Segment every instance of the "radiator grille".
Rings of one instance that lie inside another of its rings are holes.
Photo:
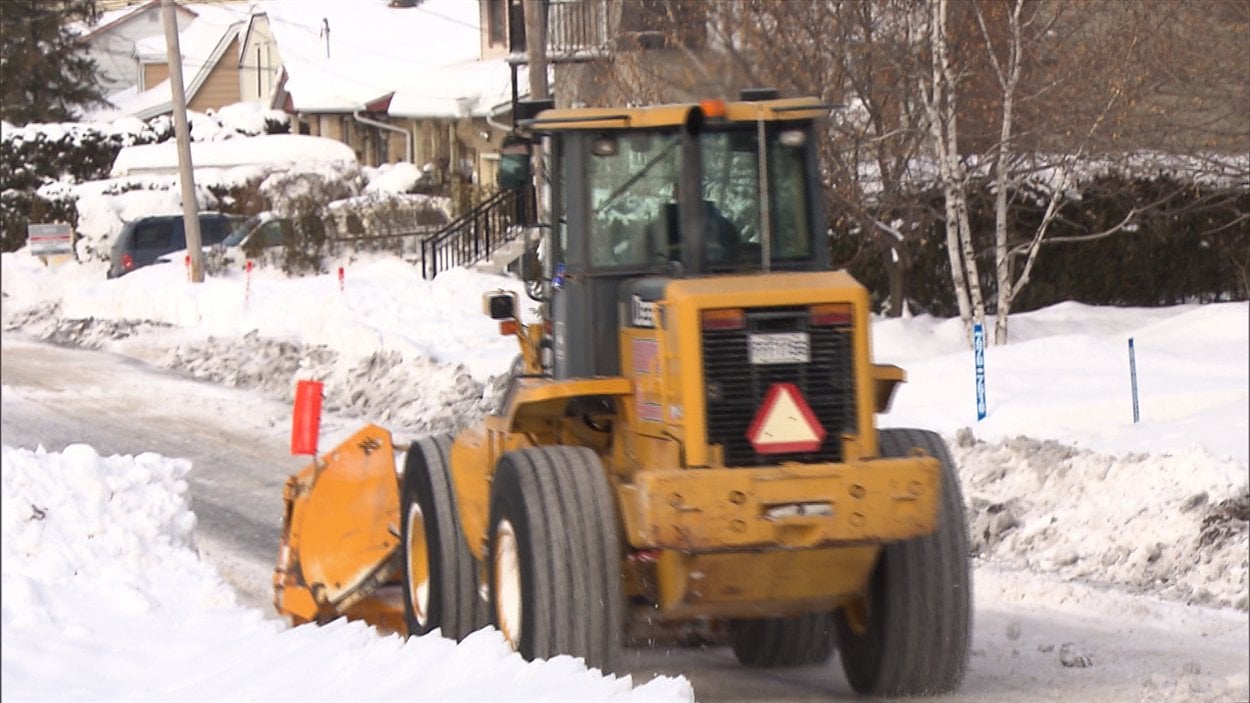
[[[852,361],[852,333],[850,325],[811,327],[807,308],[767,308],[748,310],[746,328],[734,330],[704,330],[702,334],[706,405],[706,421],[709,443],[723,445],[725,466],[750,466],[774,464],[779,461],[836,462],[843,459],[841,434],[855,431],[856,420]],[[796,385],[827,432],[822,446],[814,452],[789,454],[757,454],[745,436],[747,429],[771,385],[780,381]],[[752,365],[749,359],[748,336],[753,333],[798,332],[810,334],[810,363]]]

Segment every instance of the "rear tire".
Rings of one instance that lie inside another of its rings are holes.
[[[450,439],[444,435],[418,439],[412,443],[406,456],[401,504],[403,567],[403,585],[406,621],[409,635],[423,635],[440,628],[442,635],[458,641],[487,624],[485,604],[479,594],[476,562],[470,552],[460,524],[450,473]]]
[[[828,660],[835,648],[836,634],[833,614],[829,612],[809,613],[787,618],[780,617],[759,619],[731,620],[729,629],[731,647],[739,662],[747,667],[760,668],[796,667],[820,664]]]
[[[853,689],[860,694],[887,696],[949,693],[960,686],[967,666],[971,628],[971,581],[964,507],[955,467],[943,440],[935,433],[919,430],[892,429],[879,431],[882,457],[903,457],[917,447],[942,462],[941,493],[936,533],[884,546],[870,579],[865,600],[860,606],[846,606],[837,612],[838,645],[844,670]]]
[[[624,632],[624,596],[621,575],[619,529],[611,487],[601,461],[590,449],[554,445],[511,452],[501,458],[492,483],[489,561],[492,620],[512,646],[528,660],[543,659],[563,654],[583,658],[587,666],[609,672],[619,658]]]

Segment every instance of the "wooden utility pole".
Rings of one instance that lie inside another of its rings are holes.
[[[546,53],[546,0],[523,0],[523,5],[530,100],[544,100],[550,97],[548,82],[548,65]],[[539,222],[544,221],[547,211],[546,182],[541,148],[536,149],[532,159],[535,210],[534,215]]]
[[[175,13],[175,0],[161,0],[161,4],[167,48],[167,56],[172,96],[172,110],[174,119],[186,243],[190,260],[191,282],[202,283],[204,279],[202,260],[201,234],[191,156],[179,37]]]
[[[542,100],[550,97],[547,77],[548,69],[546,53],[546,0],[523,0],[527,60],[531,100]]]

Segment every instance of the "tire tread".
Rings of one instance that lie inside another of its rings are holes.
[[[850,630],[841,612],[837,616],[839,646],[845,673],[856,692],[874,695],[909,695],[943,693],[957,689],[967,668],[971,627],[971,577],[968,559],[966,519],[955,465],[943,440],[934,432],[912,429],[886,429],[879,432],[880,454],[887,457],[903,457],[916,447],[941,461],[942,468],[938,531],[929,535],[884,546],[870,581],[873,603],[869,634],[861,637]]]
[[[617,660],[624,631],[624,594],[620,576],[619,531],[613,495],[602,463],[594,452],[583,447],[551,446],[512,451],[501,458],[492,490],[491,531],[502,517],[525,513],[525,535],[517,534],[521,559],[531,559],[532,582],[526,585],[523,573],[521,654],[531,660],[565,654],[584,658],[588,666],[608,672]]]

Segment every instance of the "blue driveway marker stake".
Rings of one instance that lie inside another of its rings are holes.
[[[985,383],[984,352],[985,342],[984,329],[982,323],[975,323],[973,330],[975,365],[977,416],[978,421],[983,420],[987,414]]]
[[[1138,387],[1135,358],[1135,350],[1133,338],[1129,338],[1128,342],[1132,396],[1133,422],[1138,423],[1140,419]]]

